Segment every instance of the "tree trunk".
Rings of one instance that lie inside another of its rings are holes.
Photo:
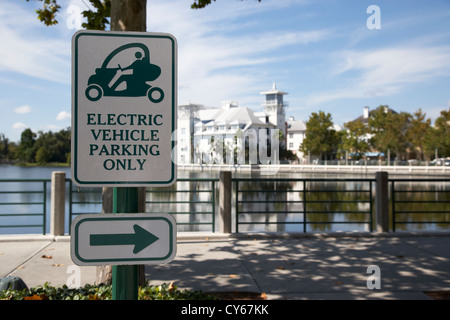
[[[146,32],[146,8],[147,0],[112,0],[111,5],[111,31],[137,31]],[[113,193],[113,189],[109,187],[104,187],[102,191],[102,213],[112,213]],[[112,284],[112,266],[97,266],[97,283]],[[145,212],[145,188],[139,188],[139,212]],[[139,265],[138,278],[138,285],[141,286],[145,285],[145,268],[143,265]]]
[[[147,0],[112,0],[111,5],[111,31],[146,31],[146,6]]]

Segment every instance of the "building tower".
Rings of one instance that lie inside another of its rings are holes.
[[[276,88],[276,84],[274,81],[272,89],[259,94],[265,95],[265,101],[263,105],[264,111],[266,115],[268,122],[276,126],[276,128],[282,131],[284,137],[286,137],[286,131],[285,110],[289,105],[283,101],[283,96],[288,93],[280,91]]]

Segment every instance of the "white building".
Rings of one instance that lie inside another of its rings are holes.
[[[305,138],[306,134],[306,124],[300,120],[296,120],[291,116],[287,122],[286,148],[296,155],[298,159],[302,161],[305,160],[305,155],[299,149]]]
[[[263,113],[258,113],[258,117],[259,116],[265,117],[265,122],[275,125],[278,129],[282,131],[284,138],[286,135],[286,127],[285,112],[288,105],[287,103],[283,101],[283,96],[288,93],[281,91],[276,88],[276,85],[274,81],[272,89],[260,93],[261,95],[265,95],[265,102],[263,105]]]
[[[222,102],[221,108],[208,108],[204,106],[195,104],[183,105],[178,107],[177,152],[177,159],[179,164],[198,163],[226,163],[235,162],[239,150],[246,141],[251,150],[256,150],[260,134],[273,133],[270,129],[279,129],[286,137],[285,109],[287,105],[283,100],[284,92],[277,90],[274,84],[271,90],[260,93],[266,96],[262,112],[256,113],[247,107],[239,107],[237,102],[229,101]],[[247,156],[251,163],[256,163],[251,154]],[[241,156],[245,153],[241,152]]]

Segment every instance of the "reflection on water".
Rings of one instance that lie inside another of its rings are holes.
[[[350,174],[300,173],[291,174],[286,173],[275,176],[260,176],[255,173],[233,173],[233,178],[243,179],[233,183],[232,212],[233,231],[246,232],[306,232],[354,231],[370,231],[373,225],[374,198],[375,184],[368,181],[339,181],[335,179],[374,179],[373,175]],[[169,212],[176,218],[179,231],[218,231],[218,183],[211,179],[218,179],[219,172],[206,170],[202,172],[178,171],[179,181],[169,188],[148,188],[146,196],[146,212]],[[389,206],[391,211],[395,207],[396,230],[448,230],[450,219],[449,207],[450,197],[450,182],[402,182],[395,182],[395,193],[394,204]],[[42,224],[42,216],[18,216],[23,213],[36,214],[42,211],[43,204],[42,183],[16,182],[12,183],[0,183],[0,203],[22,203],[18,205],[0,205],[0,215],[10,213],[15,216],[0,216],[0,225],[27,225]],[[66,221],[80,213],[101,213],[101,188],[78,188],[74,186],[71,194],[67,183],[66,202]],[[70,178],[70,168],[25,168],[0,165],[0,179],[50,179],[52,171],[66,171],[66,177]],[[23,233],[42,233],[42,227],[29,228],[0,228],[0,234]],[[49,231],[50,201],[50,183],[47,183],[46,205],[47,209],[46,230]],[[276,177],[286,180],[276,182],[267,180],[256,181],[244,180],[250,178],[267,178],[272,179]],[[26,189],[27,193],[15,194],[2,192]],[[180,181],[185,178],[201,178],[205,181]],[[320,181],[288,180],[293,178],[304,179],[317,179]],[[236,199],[236,183],[239,191]],[[390,224],[393,229],[391,212]],[[67,223],[66,234],[70,230]],[[389,178],[396,178],[393,174]]]
[[[298,181],[289,180],[283,181],[259,181],[256,187],[254,181],[241,182],[239,186],[238,213],[239,231],[292,232],[320,232],[357,230],[358,231],[371,231],[371,225],[372,181],[313,181],[305,179]]]
[[[391,218],[391,228],[395,230],[408,230],[412,229],[420,231],[425,231],[448,230],[450,221],[450,181],[442,182],[438,181],[428,182],[422,182],[421,181],[395,181],[394,186],[391,185]],[[392,223],[395,218],[395,224]]]

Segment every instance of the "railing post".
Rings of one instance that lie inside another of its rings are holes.
[[[377,232],[389,232],[389,209],[388,186],[388,172],[375,172],[376,183],[375,208],[376,228]]]
[[[220,228],[220,232],[225,233],[231,233],[231,228],[232,224],[231,220],[231,209],[232,203],[231,205],[232,185],[232,175],[230,171],[220,171],[219,190],[219,206]]]
[[[51,183],[51,211],[50,230],[50,234],[55,236],[64,235],[65,215],[65,172],[61,171],[52,172]]]

